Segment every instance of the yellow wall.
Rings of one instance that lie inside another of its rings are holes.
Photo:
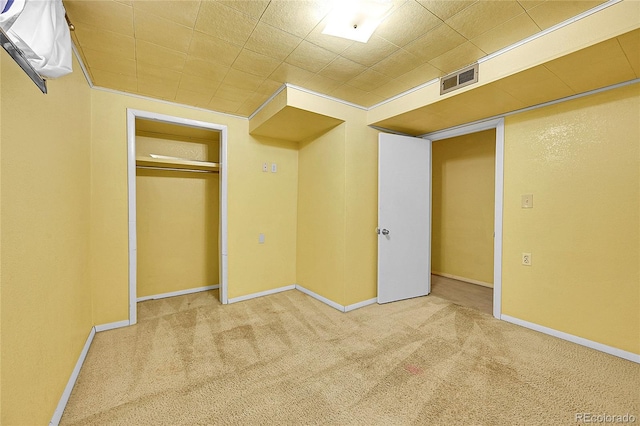
[[[136,130],[136,157],[148,157],[152,154],[156,154],[172,156],[179,158],[196,160],[200,161],[219,162],[219,153],[220,149],[218,132],[210,134],[209,139],[199,137],[175,134],[171,134],[161,133],[165,130],[161,128],[157,132]],[[137,123],[141,123],[144,127],[149,120],[136,120]],[[174,131],[173,129],[166,129],[167,132]],[[185,126],[184,129],[192,129]],[[137,124],[137,129],[141,125]]]
[[[640,245],[639,229],[640,205],[640,152],[640,84],[621,88],[508,117],[506,121],[505,138],[504,250],[503,257],[503,313],[518,318],[635,353],[640,353],[640,275],[639,271]],[[520,209],[520,196],[526,193],[533,193],[534,209]],[[521,252],[532,252],[532,266],[521,266]]]
[[[238,133],[234,136],[230,136],[229,151],[229,298],[236,297],[294,284],[296,280],[296,238],[297,216],[298,160],[297,144],[293,143],[265,138],[255,138],[247,135],[246,120],[244,134]],[[264,162],[277,164],[277,173],[262,172],[262,166]],[[265,233],[265,244],[258,244],[259,233]]]
[[[296,248],[297,144],[248,136],[248,120],[241,118],[107,91],[91,90],[92,124],[91,227],[91,280],[94,295],[93,304],[95,324],[102,324],[128,319],[127,157],[126,108],[132,108],[220,124],[228,126],[228,222],[229,297],[232,298],[296,283]],[[261,166],[264,161],[278,163],[278,173],[263,173]],[[261,232],[266,234],[266,244],[258,244],[258,236]]]
[[[219,183],[218,174],[163,171],[139,169],[137,173],[136,183],[137,203],[137,297],[142,297],[219,284],[219,261],[218,238],[219,210]]]
[[[298,235],[298,283],[320,295],[344,306],[375,298],[377,293],[377,236],[375,232],[377,217],[377,132],[366,126],[366,111],[292,88],[287,88],[288,100],[293,107],[342,120],[345,122],[317,138],[301,142],[299,158]]]
[[[377,205],[378,201],[378,187],[377,183],[378,167],[378,147],[377,138],[378,132],[365,126],[365,115],[362,111],[352,110],[347,123],[347,137],[345,145],[345,201],[346,205],[345,218],[345,244],[346,264],[345,271],[346,289],[344,305],[346,306],[377,297],[377,235],[375,231],[378,219]]]
[[[344,150],[345,138],[345,125],[341,124],[318,138],[301,142],[299,152],[298,209],[297,250],[297,283],[305,288],[340,304],[344,303],[345,288],[344,284],[345,266],[345,154]]]
[[[91,314],[91,288],[89,284],[90,127],[91,121],[90,90],[76,62],[73,74],[48,82],[49,94],[43,95],[16,64],[2,51],[2,71],[1,92],[2,114],[1,171],[2,176],[1,209],[2,278],[1,323],[2,344],[1,351],[2,375],[1,388],[2,424],[47,424],[51,418],[93,324]]]
[[[451,275],[485,283],[489,286],[493,287],[493,251],[495,172],[495,129],[432,142],[432,272]]]

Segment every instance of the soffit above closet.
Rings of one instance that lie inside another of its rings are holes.
[[[608,86],[640,78],[640,28],[507,77],[460,94],[393,117],[370,124],[410,135],[420,135],[475,121]]]
[[[368,44],[354,42],[321,34],[332,2],[317,0],[228,1],[92,0],[63,0],[68,14],[76,29],[72,37],[94,85],[213,110],[249,116],[284,83],[289,83],[360,105],[368,107],[435,78],[456,70],[478,59],[601,4],[604,0],[591,1],[525,0],[394,0],[391,14],[374,33]]]

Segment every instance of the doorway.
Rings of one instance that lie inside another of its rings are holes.
[[[214,275],[218,275],[220,302],[224,304],[228,303],[227,286],[227,126],[136,110],[127,109],[128,170],[129,232],[129,325],[137,323],[137,309],[140,267],[149,268],[139,264],[139,237],[152,241],[163,229],[140,234],[139,223],[138,189],[146,193],[143,200],[155,203],[149,210],[153,211],[164,203],[175,208],[175,203],[166,203],[164,190],[156,190],[155,195],[149,195],[149,188],[155,188],[162,181],[172,181],[171,187],[165,187],[167,194],[172,189],[174,193],[185,196],[184,190],[175,183],[194,181],[195,176],[216,173],[215,179],[199,179],[195,188],[211,187],[213,182],[217,187],[207,192],[217,198],[215,203],[208,203],[205,196],[203,203],[202,220],[213,215],[217,220],[215,225],[209,224],[204,228],[215,226],[219,231],[210,230],[205,233],[217,236],[216,241],[207,243],[203,253],[215,253],[216,260],[210,263],[216,266]],[[182,133],[186,135],[213,135],[212,143],[177,143],[170,137],[157,138],[155,144],[147,137],[140,140],[141,146],[137,147],[137,140],[143,132],[149,133],[151,128],[162,129],[172,128],[163,133],[174,135]],[[140,156],[141,151],[149,151],[149,146],[153,146],[155,150],[170,149],[161,155],[155,154]],[[193,160],[185,160],[189,155],[176,155],[171,149],[186,150],[195,155]],[[215,215],[204,207],[212,204],[216,205]],[[200,289],[170,292],[164,295],[184,293]],[[144,169],[143,179],[141,181],[137,169]],[[211,276],[212,271],[204,271],[203,276]],[[166,225],[161,216],[157,223]],[[145,187],[140,189],[137,182],[144,183]],[[202,267],[207,264],[206,259],[201,259]],[[214,152],[207,152],[211,147],[215,147]]]
[[[495,128],[441,140],[432,143],[432,232],[431,236],[432,294],[463,306],[470,307],[488,314],[493,314],[493,253],[495,170]]]
[[[434,283],[436,288],[440,285],[447,298],[458,298],[460,304],[473,304],[479,301],[479,307],[486,309],[487,285],[491,282],[484,278],[492,275],[493,286],[491,298],[492,304],[491,312],[496,319],[501,318],[502,266],[502,227],[503,193],[504,145],[504,118],[492,120],[463,126],[420,136],[431,141],[433,147],[433,142],[439,141],[446,144],[448,139],[490,131],[495,132],[495,148],[493,194],[493,224],[492,243],[487,243],[488,235],[483,235],[484,246],[472,247],[473,250],[482,250],[483,254],[476,259],[477,264],[491,265],[493,271],[484,271],[477,275],[478,278],[463,276],[470,274],[462,272],[460,275],[437,270],[436,268],[447,263],[438,259],[433,267],[436,273]],[[479,233],[487,234],[486,216],[482,228]],[[432,230],[434,222],[439,220],[435,211],[432,215]],[[474,212],[466,211],[467,215]],[[455,254],[455,249],[449,251]],[[492,261],[488,261],[489,257],[492,257]],[[469,206],[472,211],[473,206]],[[439,290],[434,290],[438,294]]]
[[[493,262],[493,317],[501,319],[502,247],[504,141],[504,118],[499,118],[415,137],[394,135],[386,133],[379,133],[378,178],[378,303],[386,303],[429,294],[431,290],[431,194],[432,162],[431,158],[432,142],[495,128],[495,156]],[[392,206],[399,205],[398,200],[402,201],[401,214]],[[410,250],[411,246],[418,245],[422,250]],[[398,161],[411,157],[411,161]],[[415,225],[420,229],[410,230]],[[393,261],[400,256],[402,261]]]

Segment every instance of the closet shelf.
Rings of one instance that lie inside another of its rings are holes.
[[[168,159],[162,158],[162,159],[138,156],[136,159],[136,165],[139,166],[161,168],[184,169],[210,171],[219,171],[220,163],[190,160]]]

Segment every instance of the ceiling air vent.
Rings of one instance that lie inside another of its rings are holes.
[[[466,68],[441,78],[440,87],[440,94],[442,95],[447,93],[477,82],[478,80],[478,64],[476,63]]]

